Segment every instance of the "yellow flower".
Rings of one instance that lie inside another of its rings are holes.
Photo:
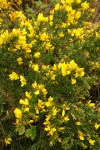
[[[50,11],[50,15],[54,15],[54,9],[51,9]]]
[[[99,36],[98,32],[95,32],[96,38],[100,37]]]
[[[84,32],[83,28],[79,28],[75,30],[75,34],[76,38],[78,38],[82,39],[83,37],[83,32]]]
[[[40,22],[48,22],[48,17],[44,17],[43,14],[44,13],[39,13],[38,16],[37,20]]]
[[[77,11],[75,15],[75,19],[79,19],[81,16],[81,11]]]
[[[18,119],[22,118],[22,110],[18,108],[17,107],[14,111],[14,113],[17,119],[18,117]]]
[[[71,77],[71,82],[72,86],[74,84],[76,84],[76,79],[72,78]]]
[[[26,107],[24,110],[24,112],[29,112],[29,107]]]
[[[95,123],[94,127],[96,128],[94,129],[98,129],[100,126],[100,124]]]
[[[81,3],[81,0],[76,0],[77,5],[78,4]]]
[[[45,131],[50,131],[50,126],[49,125],[43,129],[45,129]]]
[[[25,84],[26,86],[26,78],[25,80],[24,76],[20,75],[21,86],[22,88]]]
[[[84,136],[86,136],[80,131],[78,131],[78,136],[80,140],[84,140]]]
[[[59,130],[61,131],[65,130],[65,127],[60,127]]]
[[[64,121],[69,121],[70,120],[68,116],[66,116],[65,118],[64,116]]]
[[[7,145],[11,143],[12,139],[10,138],[5,138],[4,140],[6,144]]]
[[[28,99],[31,99],[32,97],[31,92],[27,92],[26,90],[25,94]]]
[[[35,108],[36,114],[39,114],[39,109],[37,107]]]
[[[68,12],[72,12],[72,7],[70,6],[66,6],[66,11]]]
[[[63,108],[66,110],[70,110],[71,109],[67,106],[65,105],[67,104],[63,104]]]
[[[40,94],[39,90],[37,90],[33,93],[36,95],[39,95]]]
[[[35,65],[32,65],[33,70],[36,72],[40,71],[39,70],[39,68],[38,64],[33,64]]]
[[[96,140],[89,139],[89,141],[90,145],[94,145],[95,141]]]
[[[49,134],[50,135],[52,136],[56,130],[57,129],[53,127],[53,128],[50,129]]]
[[[35,121],[33,120],[29,120],[29,123],[33,123]]]
[[[77,123],[76,121],[76,125],[81,125],[81,122],[78,121]]]
[[[42,100],[38,99],[38,107],[39,109],[43,109],[44,108],[43,104],[44,106],[44,102]]]
[[[49,18],[49,19],[51,23],[53,19],[53,15],[50,15]]]
[[[89,7],[89,3],[86,1],[82,3],[81,6],[83,10],[87,10]]]
[[[40,40],[45,42],[48,41],[48,35],[45,31],[44,33],[42,33],[38,36],[40,36]],[[49,48],[51,45],[49,46],[48,44]],[[47,44],[49,43],[44,43]]]
[[[52,102],[54,98],[50,96],[48,99],[49,102]]]
[[[10,79],[13,80],[18,80],[19,78],[18,74],[15,72],[11,72],[13,73],[9,75]]]
[[[91,100],[89,100],[88,104],[87,102],[88,107],[94,107],[95,105],[95,103],[91,103]]]
[[[15,122],[16,125],[19,124],[19,119],[16,119],[16,124]]]
[[[41,52],[36,52],[34,55],[35,58],[39,58],[41,54],[39,53]]]
[[[84,70],[84,68],[78,68],[77,67],[75,76],[76,78],[79,77],[83,77],[85,73]]]
[[[55,114],[57,114],[59,110],[56,109],[58,108],[53,107],[52,110],[52,115],[55,116],[57,115]]]
[[[29,105],[29,102],[27,98],[25,98],[25,100],[20,99],[20,102],[19,103],[26,106]]]
[[[37,82],[35,81],[32,85],[33,88],[37,88]]]
[[[15,0],[15,2],[19,5],[21,5],[22,4],[22,0]]]
[[[63,109],[62,112],[62,117],[66,116],[65,115],[65,109]]]
[[[60,4],[58,2],[55,6],[55,8],[54,8],[56,11],[60,9]]]
[[[67,64],[63,63],[59,63],[58,66],[59,70],[61,68],[62,75],[65,76],[67,75]]]
[[[64,37],[64,36],[63,32],[62,32],[57,35],[62,38]]]
[[[45,101],[45,106],[48,107],[52,106],[52,102],[48,101],[46,103]]]
[[[66,28],[67,26],[67,24],[63,22],[62,21],[61,28]]]
[[[78,67],[78,66],[74,61],[73,59],[71,62],[70,60],[69,67],[70,71],[76,70]]]
[[[23,64],[22,59],[20,56],[18,59],[17,57],[17,61],[19,65]]]
[[[84,137],[81,133],[79,136],[80,140],[84,140]]]

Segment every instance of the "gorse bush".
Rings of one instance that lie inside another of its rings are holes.
[[[90,16],[94,13],[94,10],[90,8],[89,3],[91,1],[79,0],[66,0],[52,1],[46,7],[46,3],[38,9],[38,14],[36,12],[37,9],[34,9],[30,6],[25,7],[24,1],[18,0],[8,0],[10,1],[0,0],[0,13],[1,11],[0,20],[0,106],[0,141],[2,149],[10,148],[16,150],[26,149],[29,150],[72,150],[70,149],[76,150],[80,149],[99,150],[100,146],[100,118],[99,95],[94,100],[90,93],[92,86],[99,86],[99,77],[100,59],[99,55],[100,45],[100,24],[93,25],[89,20]],[[36,8],[41,2],[34,2]]]

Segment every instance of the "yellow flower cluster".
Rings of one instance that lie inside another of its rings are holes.
[[[7,8],[7,0],[0,0],[0,10],[6,8]]]
[[[48,22],[48,17],[44,17],[43,14],[44,13],[39,13],[37,20],[40,22]]]
[[[22,106],[22,108],[21,109],[17,108],[15,108],[14,112],[16,119],[16,125],[19,124],[20,120],[21,121],[22,116],[24,112],[29,112],[29,101],[32,97],[31,92],[26,91],[25,94],[26,98],[25,99],[21,99],[19,100],[19,104],[23,105]],[[31,122],[30,121],[30,123],[31,123]]]
[[[20,75],[20,76],[15,72],[14,71],[9,75],[10,79],[10,80],[14,81],[12,80],[16,80],[20,79],[21,85],[22,88],[25,84],[26,86],[26,78],[25,80],[24,76]]]
[[[96,139],[86,133],[87,129],[83,124],[85,117],[88,118],[84,112],[84,108],[88,111],[95,111],[95,105],[90,99],[87,103],[80,101],[87,97],[88,90],[90,86],[90,80],[88,72],[88,67],[91,66],[92,70],[99,69],[100,65],[98,61],[92,62],[91,59],[92,44],[89,50],[87,43],[89,44],[88,38],[91,37],[90,32],[95,38],[99,39],[99,33],[96,29],[96,32],[95,32],[90,22],[82,22],[82,17],[84,18],[85,11],[90,12],[89,4],[87,1],[77,0],[62,0],[58,3],[52,8],[47,16],[40,12],[36,18],[28,18],[21,9],[19,10],[14,10],[12,5],[14,1],[18,8],[19,8],[23,1],[19,0],[12,0],[9,2],[5,0],[4,1],[0,0],[0,11],[4,9],[10,10],[5,14],[8,19],[10,30],[5,24],[5,29],[0,31],[0,51],[6,54],[7,51],[9,58],[12,62],[11,66],[12,70],[8,70],[8,72],[12,72],[8,76],[12,83],[17,84],[18,88],[18,91],[21,91],[19,97],[19,105],[14,109],[14,113],[16,120],[16,129],[18,126],[18,130],[21,125],[27,128],[33,126],[32,122],[33,123],[37,123],[37,130],[39,130],[48,136],[50,145],[53,146],[55,141],[60,142],[62,141],[63,133],[66,134],[68,131],[68,136],[72,135],[71,139],[77,134],[77,140],[82,143],[83,148],[88,147],[83,143],[87,139],[87,143],[92,146],[96,144]],[[93,126],[94,132],[98,130],[100,126],[100,123],[96,122],[92,123],[89,122],[89,127]],[[12,139],[10,138],[5,138],[6,145],[11,143]],[[0,14],[0,28],[4,20],[4,18]],[[98,52],[100,48],[96,48],[96,52]],[[6,68],[5,73],[7,69],[9,68]]]
[[[47,93],[47,91],[44,85],[42,84],[37,84],[36,80],[33,84],[32,82],[32,86],[34,90],[34,94],[37,95],[39,95],[41,92],[44,96],[45,97]]]
[[[24,14],[20,11],[15,11],[11,14],[9,14],[9,16],[11,20],[11,21],[15,22],[16,21],[22,21],[26,20],[26,18]]]
[[[17,107],[14,111],[15,116],[17,119],[21,119],[22,117],[22,110],[18,108]]]
[[[71,62],[66,64],[64,61],[64,63],[60,63],[56,66],[55,64],[54,67],[60,69],[61,71],[62,76],[70,75],[73,74],[73,76],[71,78],[71,82],[72,84],[76,84],[76,78],[81,77],[83,77],[85,73],[84,72],[84,68],[79,68],[78,66],[74,61],[74,60],[71,61],[69,61]]]

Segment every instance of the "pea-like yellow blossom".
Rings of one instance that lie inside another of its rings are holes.
[[[61,131],[65,130],[65,127],[60,127],[59,130]]]
[[[28,99],[31,99],[32,97],[31,92],[26,91],[25,94]]]
[[[62,112],[62,117],[66,116],[65,115],[65,109],[63,109]]]
[[[48,135],[52,135],[51,136],[55,133],[53,132],[56,132],[56,128],[52,127],[54,128],[51,128],[48,134]]]
[[[55,6],[54,10],[57,11],[60,9],[60,4],[58,2]]]
[[[82,3],[81,6],[83,10],[87,10],[89,7],[89,3],[86,1]]]
[[[38,16],[37,20],[40,22],[48,22],[48,17],[44,17],[43,14],[44,13],[39,13]]]
[[[41,54],[39,53],[41,52],[36,52],[34,55],[35,58],[39,58]]]
[[[29,102],[27,98],[25,98],[25,100],[20,99],[20,102],[19,103],[26,106],[29,105]]]
[[[29,107],[25,107],[24,110],[24,112],[29,112]]]
[[[32,85],[33,88],[37,88],[37,82],[35,81]]]
[[[81,3],[81,0],[75,0],[76,3],[79,4]]]
[[[23,64],[22,59],[20,56],[18,59],[17,57],[17,61],[19,65]]]
[[[89,108],[90,107],[94,107],[95,105],[95,103],[92,103],[90,99],[87,104]]]
[[[16,118],[21,119],[22,117],[22,110],[18,108],[15,108],[14,113]]]
[[[33,64],[32,67],[35,72],[38,72],[39,71],[39,67],[38,64]]]
[[[59,111],[57,108],[53,107],[52,110],[52,115],[55,116],[56,116]]]
[[[30,124],[34,122],[34,120],[29,120],[29,122]]]
[[[95,123],[94,127],[96,128],[94,129],[98,129],[100,126],[100,124]]]
[[[95,144],[95,140],[89,139],[89,141],[90,145],[94,145]]]
[[[76,84],[76,79],[72,78],[71,79],[71,83],[72,85]]]
[[[37,89],[34,93],[35,95],[39,95],[40,93],[39,89],[38,91]]]
[[[84,68],[77,68],[76,71],[75,77],[77,78],[78,77],[83,77],[85,75]]]
[[[77,121],[75,124],[79,126],[81,125],[81,122]]]
[[[13,73],[9,75],[11,81],[12,80],[18,80],[19,78],[18,74],[15,72],[11,72]]]
[[[46,128],[45,126],[45,131],[50,131],[50,127],[49,124]]]
[[[46,108],[47,107],[51,107],[52,106],[52,102],[48,101],[46,102],[45,103]]]
[[[84,139],[85,136],[86,135],[81,132],[83,131],[78,131],[78,135],[79,139],[83,141],[85,138]]]
[[[26,80],[24,76],[20,75],[20,77],[21,87],[25,86],[26,84]]]
[[[44,102],[43,101],[39,99],[38,101],[38,105],[37,105],[39,109],[43,109],[44,107]]]
[[[65,116],[64,119],[64,121],[69,121],[70,120],[68,116]]]
[[[12,139],[9,137],[8,137],[4,139],[6,145],[11,144]]]

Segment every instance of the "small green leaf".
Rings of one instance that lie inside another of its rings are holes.
[[[36,131],[35,127],[32,126],[31,128],[26,130],[26,137],[28,137],[29,139],[29,137],[33,140],[36,136]]]
[[[18,129],[19,135],[21,135],[25,133],[25,127],[22,127]]]

